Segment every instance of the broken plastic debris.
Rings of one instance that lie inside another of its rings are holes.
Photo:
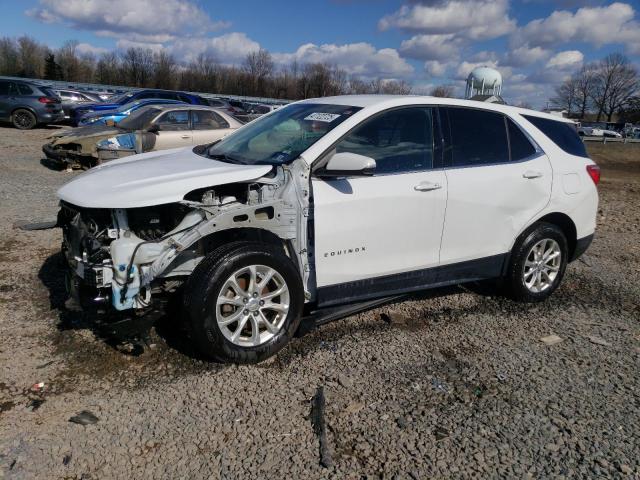
[[[556,335],[548,335],[550,336],[542,337],[540,340],[547,345],[554,345],[559,343],[563,341],[564,340],[560,337]]]
[[[83,410],[78,414],[70,418],[69,421],[76,424],[85,425],[94,424],[98,422],[99,418],[89,411]]]
[[[45,389],[45,383],[43,382],[38,382],[40,383],[36,383],[31,387],[31,391],[35,392],[39,392]]]

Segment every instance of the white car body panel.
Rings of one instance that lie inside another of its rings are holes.
[[[231,164],[209,159],[192,152],[192,147],[157,152],[151,152],[105,163],[87,171],[71,180],[58,190],[59,198],[72,204],[90,208],[133,208],[163,204],[181,201],[185,194],[195,189],[236,182],[247,181],[263,176],[273,168],[267,165],[249,166]]]
[[[514,240],[536,215],[546,207],[551,196],[552,172],[548,158],[543,154],[527,161],[472,167],[447,169],[448,187],[447,215],[443,232],[441,255],[441,263],[446,264],[501,254],[509,251]],[[536,178],[524,178],[526,174]]]
[[[325,181],[320,179],[313,179],[315,232],[316,276],[318,287],[437,266],[439,262],[439,252],[446,205],[446,177],[442,169],[395,175],[386,175]],[[424,182],[439,184],[441,188],[428,191],[419,191],[414,188]]]

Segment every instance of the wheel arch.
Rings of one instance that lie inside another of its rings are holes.
[[[525,231],[536,223],[544,222],[552,224],[561,229],[567,240],[568,252],[568,258],[572,258],[576,248],[577,242],[577,228],[570,216],[565,213],[559,212],[551,212],[537,218],[529,225]]]
[[[10,118],[12,118],[14,114],[17,110],[27,110],[31,113],[36,117],[36,121],[38,121],[38,115],[36,111],[33,107],[26,105],[20,105],[13,108],[10,113]]]
[[[269,230],[259,228],[245,227],[239,227],[220,230],[209,234],[200,240],[203,252],[205,255],[212,252],[216,249],[224,244],[235,241],[253,241],[268,244],[282,248],[295,262],[295,255],[287,251],[288,242]]]

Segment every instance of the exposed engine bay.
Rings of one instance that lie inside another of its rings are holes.
[[[312,274],[309,244],[309,166],[300,159],[288,165],[274,167],[269,174],[252,181],[220,185],[191,191],[179,202],[147,207],[106,209],[78,207],[62,200],[57,223],[63,230],[63,251],[70,268],[69,290],[72,295],[84,307],[91,305],[110,306],[117,311],[133,310],[142,311],[151,306],[155,297],[176,291],[206,255],[222,244],[237,239],[251,239],[280,244],[299,269],[307,301],[313,299],[315,281]]]

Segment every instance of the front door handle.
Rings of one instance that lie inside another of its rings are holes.
[[[415,186],[414,185],[414,190],[423,192],[436,190],[442,188],[442,185],[438,183],[428,182],[421,182],[421,183]]]
[[[182,140],[183,139],[188,139],[192,137],[189,135],[181,135]]]
[[[543,173],[538,171],[534,171],[528,170],[523,175],[524,178],[528,179],[532,179],[539,178],[543,176]]]

